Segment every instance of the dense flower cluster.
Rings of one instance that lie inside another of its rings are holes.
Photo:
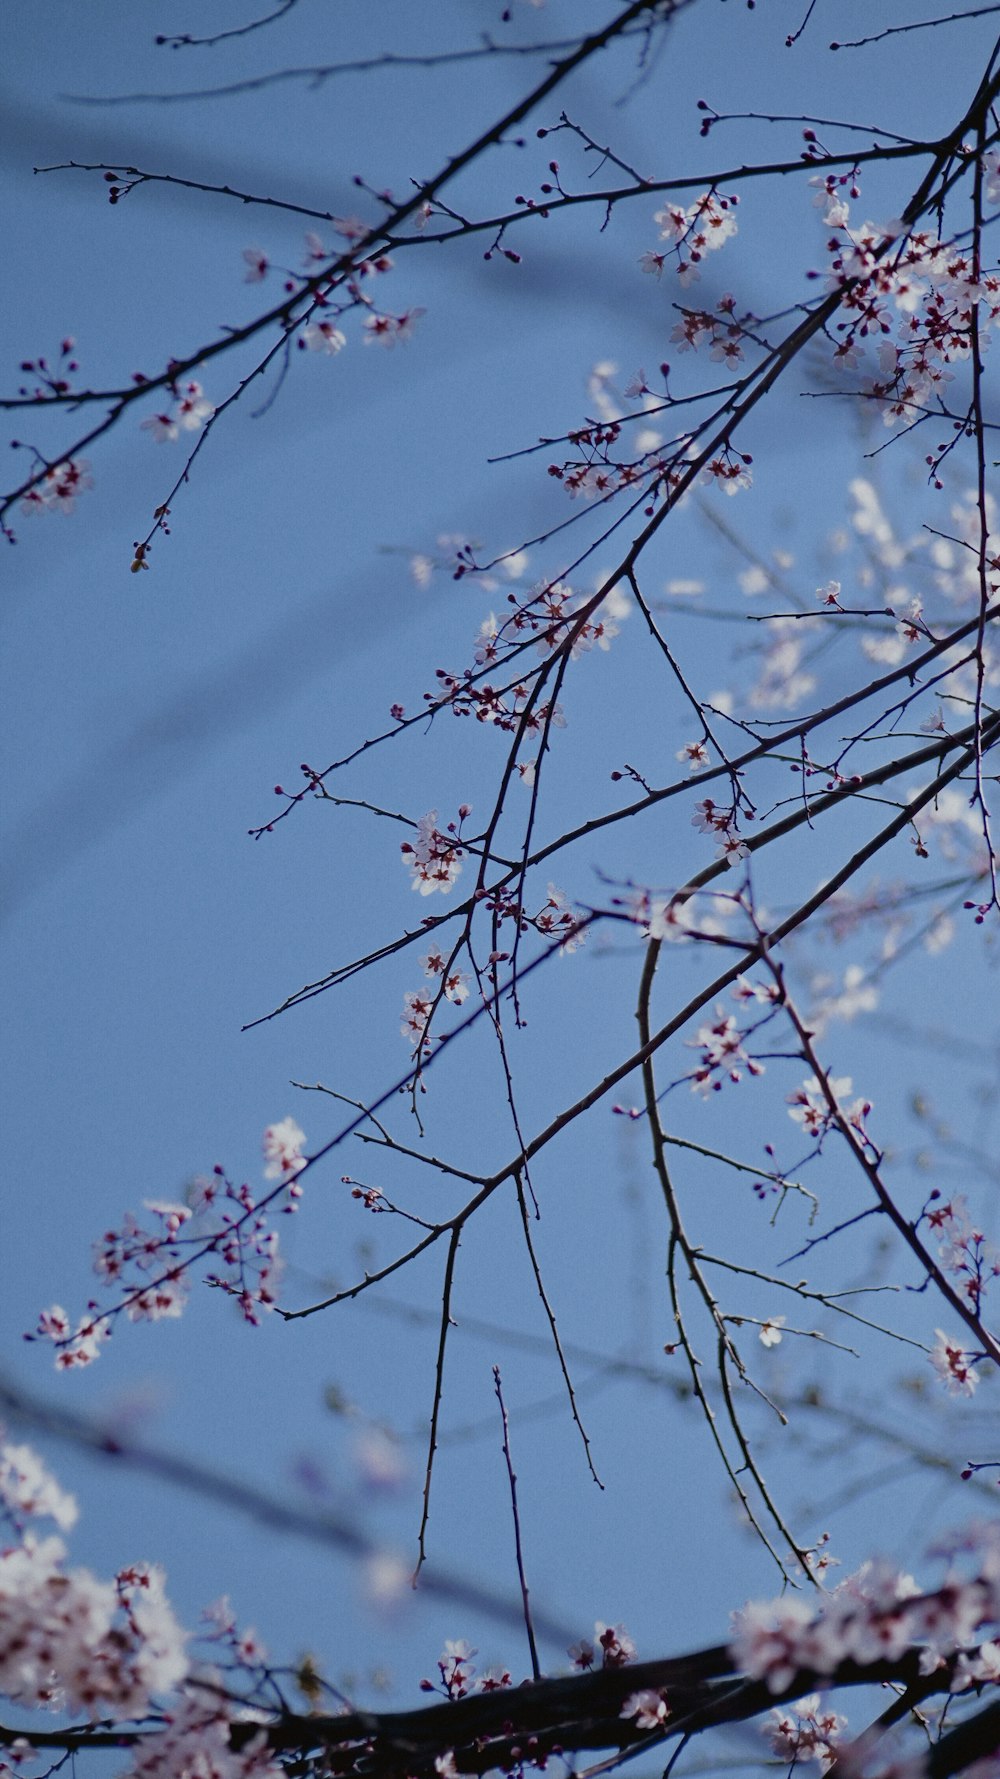
[[[833,232],[829,240],[831,288],[843,289],[843,307],[849,319],[838,324],[841,336],[834,354],[835,362],[846,370],[860,363],[860,344],[870,335],[878,340],[879,375],[861,384],[861,393],[878,404],[887,427],[920,418],[943,393],[954,374],[949,367],[970,357],[976,328],[983,346],[986,332],[1000,320],[1000,275],[976,269],[972,252],[954,242],[943,241],[929,229],[914,230],[898,241],[900,224],[852,223],[846,200],[831,196],[823,219]]]
[[[236,1751],[231,1745],[232,1720],[254,1715],[212,1697],[211,1674],[202,1674],[197,1694],[178,1693],[190,1675],[187,1641],[165,1597],[163,1572],[147,1563],[132,1564],[106,1583],[84,1568],[66,1569],[66,1547],[58,1537],[25,1532],[0,1552],[0,1691],[22,1707],[86,1715],[94,1720],[143,1721],[160,1702],[175,1698],[163,1717],[163,1725],[138,1745],[127,1772],[136,1779],[166,1779],[182,1773],[201,1775],[201,1779],[276,1779],[281,1770],[267,1756],[265,1734],[251,1735]],[[76,1518],[76,1503],[60,1489],[28,1447],[0,1447],[0,1486],[5,1500],[22,1513],[54,1518],[65,1528]],[[0,1773],[11,1774],[35,1757],[29,1739],[6,1751],[10,1762],[0,1760]],[[250,1642],[229,1637],[237,1666],[251,1672],[258,1653]]]
[[[813,1694],[800,1700],[792,1707],[776,1708],[765,1726],[774,1754],[794,1764],[798,1760],[808,1759],[817,1761],[823,1773],[837,1759],[837,1744],[847,1724],[846,1717],[821,1704],[820,1694]]]
[[[470,812],[469,806],[461,805],[458,823],[450,823],[444,834],[437,827],[437,810],[429,811],[417,824],[416,842],[403,842],[400,849],[404,860],[411,872],[412,888],[425,896],[437,891],[448,893],[461,871],[463,851],[460,841],[461,823]]]
[[[466,1697],[470,1691],[491,1692],[508,1688],[512,1685],[511,1673],[505,1667],[494,1665],[477,1674],[473,1659],[478,1652],[464,1639],[446,1640],[442,1653],[437,1662],[440,1679],[438,1683],[424,1677],[419,1684],[423,1692],[441,1692],[445,1698],[454,1700]],[[444,1770],[438,1760],[438,1771]]]
[[[957,1691],[992,1675],[997,1665],[992,1641],[975,1648],[981,1630],[1000,1621],[1000,1528],[994,1523],[977,1527],[942,1552],[951,1562],[943,1585],[935,1592],[921,1593],[912,1577],[883,1562],[868,1562],[829,1594],[818,1612],[814,1600],[787,1595],[773,1601],[752,1603],[733,1614],[730,1650],[741,1671],[765,1682],[773,1694],[785,1690],[799,1672],[831,1677],[843,1661],[871,1664],[884,1658],[896,1659],[913,1646],[920,1648],[920,1672],[932,1674],[961,1651],[965,1656],[956,1671]],[[962,1574],[962,1557],[973,1574]]]
[[[29,1532],[20,1543],[0,1551],[0,1688],[12,1699],[24,1705],[123,1719],[144,1716],[153,1697],[173,1691],[184,1679],[188,1669],[185,1640],[166,1599],[160,1570],[140,1564],[121,1572],[114,1582],[102,1582],[85,1569],[66,1570],[66,1547],[58,1537],[40,1538]]]
[[[166,1714],[164,1727],[146,1739],[135,1753],[123,1779],[175,1779],[182,1774],[200,1779],[282,1779],[285,1769],[271,1758],[264,1730],[252,1735],[237,1750],[231,1743],[231,1714],[207,1695],[183,1697],[174,1710]]]
[[[52,1518],[63,1530],[69,1531],[76,1521],[78,1513],[76,1500],[61,1488],[32,1449],[27,1445],[0,1444],[0,1506],[17,1522],[28,1516]]]

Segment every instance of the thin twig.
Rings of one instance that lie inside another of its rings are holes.
[[[541,1677],[522,1549],[521,1532],[517,1493],[517,1478],[513,1468],[509,1437],[508,1415],[502,1389],[501,1373],[498,1365],[494,1365],[493,1370],[495,1390],[500,1409],[502,1426],[502,1446],[510,1488],[515,1541],[516,1562],[524,1613],[524,1618],[533,1678],[537,1682]]]

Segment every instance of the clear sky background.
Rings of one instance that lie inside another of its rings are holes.
[[[491,467],[486,460],[582,422],[593,365],[630,375],[670,357],[677,286],[640,275],[637,257],[656,243],[655,200],[620,206],[602,236],[594,210],[519,231],[522,265],[483,260],[482,242],[402,254],[385,287],[388,306],[426,309],[412,342],[392,353],[363,348],[355,324],[338,359],[294,352],[286,384],[258,418],[269,385],[252,390],[212,433],[147,574],[129,575],[131,548],[180,469],[180,445],[156,445],[134,414],[91,454],[94,485],[71,518],[23,519],[3,561],[5,1056],[8,1161],[1,1249],[3,1364],[22,1386],[306,1507],[336,1511],[409,1562],[415,1550],[443,1255],[436,1253],[375,1297],[302,1323],[247,1330],[221,1298],[197,1288],[182,1322],[124,1330],[86,1375],[54,1378],[48,1351],[19,1344],[45,1304],[84,1307],[92,1240],[148,1197],[174,1198],[214,1163],[259,1183],[262,1127],[293,1114],[315,1148],[338,1128],[334,1107],[289,1085],[314,1081],[369,1100],[406,1068],[398,1008],[417,980],[411,954],[246,1034],[241,1026],[415,918],[396,828],[351,811],[308,805],[261,843],[248,838],[305,761],[323,767],[468,658],[478,625],[505,595],[440,576],[419,588],[407,560],[453,532],[514,549],[565,515],[542,455]],[[259,244],[277,265],[302,266],[304,222],[192,191],[146,186],[112,208],[96,174],[31,171],[63,161],[125,163],[338,212],[373,211],[351,177],[403,193],[513,103],[538,65],[519,58],[277,84],[226,98],[88,106],[81,98],[190,91],[284,68],[474,44],[479,35],[564,38],[611,11],[584,0],[555,0],[501,23],[497,0],[371,5],[304,0],[270,29],[208,49],[157,49],[155,33],[226,28],[253,12],[232,0],[126,8],[53,3],[7,11],[0,130],[6,219],[1,310],[4,378],[72,333],[84,383],[110,387],[247,320],[277,288],[245,284],[242,249]],[[738,1523],[704,1434],[671,1388],[661,1219],[641,1129],[603,1110],[560,1142],[540,1168],[540,1252],[566,1341],[647,1368],[660,1383],[573,1362],[603,1492],[588,1478],[509,1203],[498,1198],[470,1228],[461,1256],[430,1525],[430,1569],[463,1574],[510,1598],[517,1583],[490,1366],[501,1363],[516,1447],[530,1579],[537,1603],[579,1636],[600,1616],[625,1621],[645,1656],[722,1639],[731,1606],[776,1584],[767,1556]],[[699,141],[699,96],[721,111],[812,112],[931,135],[961,114],[989,51],[990,19],[831,57],[825,44],[880,22],[934,16],[931,5],[825,3],[795,49],[784,48],[802,7],[701,0],[640,80],[633,45],[602,56],[456,191],[453,201],[481,214],[538,185],[548,153],[531,136],[561,109],[655,179],[799,153],[797,126],[734,123]],[[333,1677],[388,1671],[401,1702],[451,1635],[525,1668],[518,1630],[418,1595],[380,1613],[356,1564],[222,1507],[39,1436],[38,1442],[82,1505],[73,1554],[104,1574],[139,1556],[163,1561],[182,1618],[224,1592],[282,1660],[313,1649]],[[695,502],[660,536],[648,570],[692,679],[705,696],[754,668],[752,655],[726,666],[732,635],[710,613],[745,609],[746,552],[787,551],[798,596],[858,556],[834,554],[860,435],[846,405],[803,398],[796,381],[753,426],[754,494],[712,508],[737,534],[728,542]],[[971,1150],[990,1148],[996,1028],[992,955],[979,943],[934,960],[920,950],[888,980],[879,1014],[839,1030],[837,1064],[896,1117],[900,1168],[925,1137],[905,1109],[919,1086]],[[803,1532],[829,1531],[847,1566],[879,1547],[901,1556],[969,1507],[959,1488],[820,1416],[783,1441],[758,1428]],[[662,782],[691,729],[631,616],[613,649],[579,664],[547,787],[543,835],[615,802],[608,773],[628,759]],[[632,1044],[638,948],[617,934],[537,976],[515,1062],[525,1124],[532,1131]],[[289,1303],[350,1280],[398,1237],[351,1201],[341,1173],[393,1183],[431,1216],[454,1202],[444,1181],[404,1177],[355,1145],[310,1176],[304,1211],[282,1226]],[[744,189],[739,233],[695,291],[700,303],[731,289],[759,312],[809,295],[803,269],[823,264],[823,232],[804,179]],[[342,790],[407,813],[486,806],[500,738],[446,720],[368,759]],[[484,1171],[511,1153],[511,1134],[482,1039],[431,1073],[427,1139]],[[598,873],[672,885],[706,856],[684,813],[577,847],[554,874],[574,899],[600,900]],[[948,1403],[886,1381],[924,1377],[921,1354],[879,1346],[828,1377],[838,1401],[965,1457],[965,1431],[944,1429]],[[721,1230],[749,1257],[780,1259],[752,1195],[694,1163],[686,1180],[703,1241]],[[675,1129],[695,1140],[760,1147],[774,1127],[745,1094],[706,1111],[680,1088]],[[904,537],[926,516],[919,449],[868,464]],[[895,215],[917,179],[912,167],[866,180],[867,215]],[[763,1381],[828,1379],[817,1354],[760,1353]],[[397,1486],[377,1487],[371,1468],[380,1430],[399,1457]],[[221,402],[247,359],[205,370],[206,394]],[[892,1311],[924,1341],[934,1328],[920,1303]],[[562,557],[555,545],[532,552],[532,573],[551,574]],[[962,1183],[975,1197],[996,1181],[969,1160]],[[794,858],[804,884],[826,868],[805,846]],[[585,174],[561,137],[554,151],[577,186]],[[702,608],[666,588],[702,581]],[[793,1207],[784,1253],[808,1233]],[[750,1291],[748,1315],[786,1307]],[[853,1276],[874,1264],[859,1239]]]

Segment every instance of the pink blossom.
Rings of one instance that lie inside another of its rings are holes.
[[[257,247],[250,247],[243,250],[242,257],[247,267],[245,275],[245,282],[254,283],[263,281],[268,271],[270,263],[268,257],[264,251]]]
[[[0,1689],[21,1704],[88,1713],[94,1717],[128,1718],[144,1716],[153,1697],[176,1689],[188,1671],[183,1635],[165,1598],[161,1572],[144,1567],[125,1572],[116,1583],[100,1581],[85,1569],[65,1570],[65,1547],[57,1537],[39,1540],[29,1533],[21,1543],[0,1551]]]
[[[412,337],[417,321],[427,312],[422,307],[415,307],[398,316],[383,314],[374,314],[368,317],[364,324],[364,339],[366,344],[376,343],[391,350],[398,343],[406,342]]]
[[[74,511],[76,498],[83,491],[94,487],[89,472],[89,465],[85,459],[67,459],[52,465],[46,470],[42,480],[23,497],[20,503],[22,512],[62,511],[68,515]]]
[[[847,1718],[828,1708],[822,1708],[820,1694],[811,1694],[790,1707],[776,1708],[763,1728],[770,1737],[773,1751],[783,1760],[815,1759],[823,1772],[837,1759],[836,1745],[847,1723]]]
[[[934,1345],[930,1353],[930,1362],[951,1394],[971,1396],[977,1387],[979,1379],[973,1364],[974,1355],[964,1350],[959,1343],[938,1328]]]
[[[301,1150],[306,1139],[302,1130],[290,1116],[282,1121],[266,1128],[263,1137],[263,1150],[266,1162],[265,1179],[282,1179],[299,1171],[307,1164]]]
[[[330,355],[337,355],[346,344],[346,335],[329,320],[323,319],[305,326],[301,336],[301,342],[308,350],[325,352]]]
[[[0,1500],[14,1514],[53,1518],[63,1531],[71,1529],[79,1515],[75,1498],[63,1491],[30,1447],[23,1445],[3,1444],[0,1448]]]
[[[284,1769],[271,1758],[264,1729],[236,1748],[232,1747],[230,1714],[222,1703],[207,1694],[186,1696],[165,1716],[164,1727],[144,1740],[134,1752],[122,1779],[164,1779],[168,1775],[198,1775],[208,1779],[282,1779]]]
[[[603,1666],[607,1668],[615,1668],[623,1666],[634,1660],[636,1655],[636,1648],[623,1624],[609,1625],[597,1620],[595,1626],[595,1640],[602,1653]]]
[[[704,742],[697,741],[688,743],[678,751],[675,756],[678,761],[688,764],[691,772],[696,773],[710,764],[710,756]]]
[[[174,442],[179,435],[179,427],[177,421],[168,413],[158,413],[147,418],[141,424],[141,429],[149,431],[156,442]]]
[[[620,1712],[621,1718],[634,1718],[638,1729],[654,1730],[667,1721],[671,1714],[665,1693],[649,1689],[644,1689],[629,1696],[625,1701]]]
[[[205,398],[201,384],[193,379],[183,385],[179,394],[174,416],[178,424],[183,430],[196,431],[215,414],[214,406]]]
[[[424,897],[436,891],[448,893],[461,871],[463,854],[461,846],[457,844],[457,828],[444,835],[437,827],[437,810],[431,810],[417,823],[417,838],[415,843],[404,842],[401,847],[404,860],[411,872],[413,889]]]

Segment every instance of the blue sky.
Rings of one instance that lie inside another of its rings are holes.
[[[623,381],[668,356],[677,290],[638,273],[655,202],[619,208],[602,236],[594,211],[520,231],[521,266],[483,258],[481,242],[399,255],[390,300],[426,311],[411,342],[388,354],[351,339],[338,359],[297,352],[268,412],[252,391],[213,432],[145,574],[129,575],[131,548],[179,470],[181,445],[157,445],[132,416],[91,454],[94,483],[72,517],[25,518],[4,558],[5,1094],[9,1130],[2,1301],[5,1367],[38,1396],[64,1401],[288,1498],[329,1504],[409,1559],[415,1543],[442,1260],[437,1254],[392,1283],[383,1308],[363,1301],[302,1323],[243,1329],[230,1305],[201,1289],[181,1323],[124,1330],[91,1372],[60,1380],[20,1337],[48,1302],[83,1308],[92,1240],[148,1197],[174,1197],[213,1163],[259,1182],[262,1127],[293,1114],[314,1148],[336,1129],[335,1110],[292,1080],[369,1098],[406,1068],[398,1012],[414,966],[392,963],[247,1034],[244,1024],[415,918],[395,828],[350,811],[308,805],[259,843],[249,839],[304,761],[323,767],[461,661],[497,595],[440,576],[420,589],[407,557],[456,532],[511,550],[564,516],[541,457],[487,461],[581,422],[593,365],[611,362]],[[304,253],[301,220],[171,186],[145,187],[111,207],[97,174],[31,172],[61,161],[126,163],[341,212],[372,208],[351,179],[404,191],[513,102],[528,78],[520,59],[284,84],[213,100],[87,106],[74,99],[225,84],[276,68],[474,43],[480,31],[560,38],[605,15],[592,3],[520,7],[503,27],[495,0],[378,8],[305,0],[273,28],[210,50],[156,48],[155,32],[206,29],[204,6],[82,9],[59,0],[7,19],[2,135],[10,241],[2,275],[5,376],[72,333],[84,383],[109,387],[248,320],[265,295],[243,279],[246,246],[297,269]],[[639,1127],[605,1112],[564,1137],[541,1169],[540,1254],[567,1342],[662,1372],[661,1383],[575,1372],[604,1490],[590,1481],[550,1351],[477,1331],[481,1323],[539,1338],[546,1329],[508,1201],[488,1205],[463,1244],[430,1527],[431,1561],[512,1596],[516,1581],[490,1366],[504,1369],[534,1597],[580,1635],[600,1616],[625,1620],[645,1655],[720,1639],[730,1606],[775,1584],[767,1555],[745,1533],[665,1362],[664,1228]],[[622,47],[584,73],[560,100],[595,138],[657,178],[800,152],[797,127],[736,122],[699,141],[698,96],[722,110],[827,114],[931,134],[957,117],[979,77],[990,21],[926,35],[830,57],[825,43],[857,26],[858,8],[831,2],[792,52],[783,47],[799,9],[708,4],[694,5],[644,81]],[[350,1563],[156,1481],[39,1440],[83,1508],[73,1554],[104,1573],[139,1555],[161,1560],[184,1619],[223,1592],[281,1660],[313,1648],[333,1677],[388,1670],[402,1699],[451,1635],[522,1667],[518,1633],[417,1596],[380,1615]],[[733,609],[746,552],[788,552],[805,595],[827,575],[858,462],[858,431],[843,405],[803,399],[796,383],[754,425],[755,492],[721,511],[738,548],[691,504],[650,553],[651,584],[703,580],[705,607]],[[972,947],[894,973],[878,1020],[842,1029],[851,1070],[895,1116],[900,1151],[922,1140],[906,1109],[920,1086],[976,1148],[990,1142],[991,953]],[[609,769],[632,759],[661,779],[691,729],[631,615],[612,651],[581,662],[548,782],[543,834],[612,804]],[[516,1064],[523,1116],[532,1130],[632,1044],[638,952],[619,932],[538,975]],[[828,1469],[834,1422],[775,1453],[787,1499],[854,1564],[875,1545],[905,1550],[963,1502],[914,1466],[881,1494],[838,1500]],[[451,1187],[351,1152],[311,1176],[304,1212],[284,1229],[290,1301],[308,1301],[315,1281],[347,1282],[392,1240],[350,1200],[341,1172],[395,1180],[432,1214],[453,1203]],[[739,232],[703,287],[763,310],[810,294],[800,268],[822,264],[824,235],[801,180],[744,190]],[[343,791],[410,814],[487,806],[496,739],[445,720],[366,760]],[[431,1076],[426,1138],[486,1170],[512,1143],[483,1038]],[[559,862],[559,886],[585,904],[605,894],[598,874],[667,886],[704,859],[689,822],[652,818]],[[775,1253],[754,1204],[702,1160],[685,1176],[703,1241],[720,1228],[756,1260]],[[725,683],[731,632],[675,598],[671,632],[704,696]],[[542,148],[500,150],[458,189],[454,202],[494,210],[545,175]],[[695,1141],[764,1143],[768,1118],[734,1094],[708,1127],[681,1088],[676,1128]],[[859,1373],[829,1374],[839,1401],[880,1402],[885,1378],[920,1374],[921,1356],[867,1345]],[[924,517],[919,451],[867,466],[905,535]],[[405,1476],[394,1492],[375,1490],[358,1454],[372,1425],[398,1439]],[[916,177],[880,172],[865,183],[874,216],[898,211]],[[913,1404],[938,1440],[945,1407],[912,1392],[883,1410],[905,1427]],[[787,868],[803,884],[828,867],[803,843]],[[201,380],[221,401],[237,368],[218,361]],[[881,1266],[860,1238],[846,1269],[859,1280]],[[759,1362],[777,1385],[792,1364],[787,1342]],[[888,1045],[893,1022],[925,1035],[920,1046]],[[885,20],[932,16],[933,7],[885,5]],[[241,23],[243,8],[220,0],[212,24]],[[907,1304],[897,1313],[928,1339],[927,1315]],[[533,573],[554,572],[552,545],[532,552]],[[585,586],[614,559],[609,545],[583,571]],[[767,1295],[750,1294],[747,1314],[771,1314]]]

